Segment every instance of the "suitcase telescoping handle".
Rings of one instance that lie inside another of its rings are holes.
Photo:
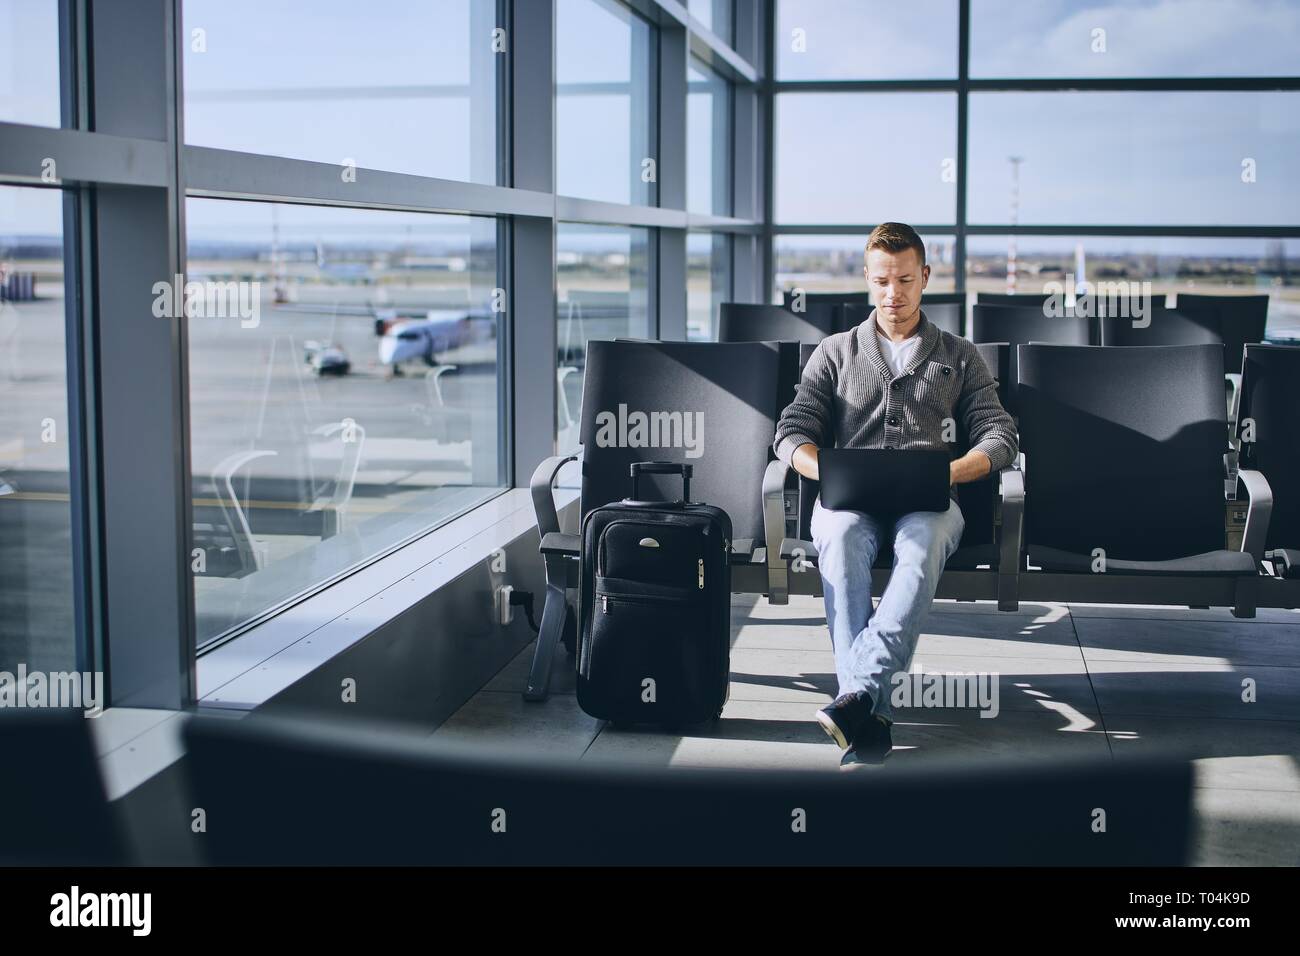
[[[663,461],[653,461],[649,462],[635,462],[631,464],[630,471],[632,482],[632,500],[640,501],[639,486],[639,479],[642,474],[679,474],[682,478],[682,497],[679,503],[684,504],[690,501],[689,485],[693,469],[691,464]]]

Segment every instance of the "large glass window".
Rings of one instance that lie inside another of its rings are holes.
[[[0,670],[13,674],[20,663],[30,671],[59,671],[77,668],[72,565],[68,407],[62,224],[63,195],[60,191],[0,186]]]
[[[1169,225],[1212,224],[1274,225],[1300,223],[1300,187],[1294,174],[1300,150],[1300,92],[1125,92],[979,93],[970,96],[970,182],[967,219],[972,223]]]
[[[648,288],[650,229],[561,223],[557,225],[557,450],[564,454],[577,448],[587,340],[610,340],[622,337],[646,337],[651,334],[648,305]]]
[[[860,224],[896,221],[945,225],[955,221],[956,173],[956,96],[948,93],[790,93],[777,96],[775,150],[775,220],[783,224]]]
[[[498,67],[509,50],[504,37],[494,37],[496,0],[370,0],[362,5],[348,0],[315,0],[309,5],[243,0],[184,0],[185,135],[187,143],[364,168],[381,169],[463,181],[498,182]]]
[[[0,0],[0,121],[58,127],[61,121],[59,39],[59,4],[50,0]]]
[[[501,327],[506,303],[498,275],[497,224],[493,219],[190,198],[187,204],[189,279],[206,293],[202,314],[188,319],[195,546],[202,554],[194,585],[199,641],[210,639],[488,498],[504,485]]]
[[[731,237],[725,233],[712,233],[692,232],[687,235],[687,339],[691,341],[711,341],[716,338],[718,313],[720,304],[731,300]]]
[[[957,0],[910,0],[904,4],[877,0],[777,0],[777,76],[779,80],[899,79],[956,78],[958,63]]]
[[[691,212],[709,215],[730,215],[731,154],[730,145],[730,105],[729,86],[723,78],[692,56],[688,62],[687,131],[687,208]]]
[[[1289,329],[1300,336],[1300,241],[1288,239],[1242,238],[1045,236],[1015,236],[1016,292],[1041,292],[1049,281],[1065,287],[1084,278],[1090,282],[1151,282],[1151,293],[1269,294],[1268,330],[1270,334]],[[967,239],[967,287],[969,291],[1007,292],[1007,263],[1013,243],[1012,237],[980,235]]]
[[[626,204],[655,205],[658,174],[653,130],[656,122],[652,96],[655,87],[653,31],[650,25],[616,0],[556,0],[556,116],[557,192],[562,195]]]
[[[688,12],[702,25],[716,36],[729,44],[734,43],[734,28],[732,4],[734,0],[687,0]]]
[[[798,288],[806,292],[869,292],[863,273],[866,234],[858,235],[783,235],[774,238],[775,282],[772,302],[780,303],[786,290]],[[954,256],[956,243],[954,236],[924,235],[927,262],[931,267],[931,276],[926,292],[950,292],[955,290]]]
[[[1230,3],[1199,0],[1065,0],[971,0],[971,75],[990,78],[1052,77],[1166,77],[1283,76],[1296,74],[1296,37],[1300,35],[1300,6],[1288,0],[1234,0]]]

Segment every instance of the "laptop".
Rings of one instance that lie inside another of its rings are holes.
[[[821,449],[818,454],[821,504],[826,509],[863,511],[871,514],[896,516],[915,511],[946,512],[950,502],[950,456],[945,450],[851,449]]]

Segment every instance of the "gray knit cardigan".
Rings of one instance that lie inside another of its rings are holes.
[[[963,425],[970,447],[988,454],[994,474],[1017,459],[1018,445],[1015,423],[997,398],[996,383],[972,342],[939,329],[922,314],[919,330],[921,343],[898,378],[893,377],[877,340],[875,311],[857,327],[825,338],[810,357],[793,400],[784,410],[777,425],[773,447],[778,457],[789,465],[794,449],[807,442],[819,447],[921,449],[947,449],[955,456],[955,442],[948,442]]]

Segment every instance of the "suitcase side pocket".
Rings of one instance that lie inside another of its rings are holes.
[[[584,676],[595,687],[608,715],[633,722],[653,722],[699,709],[695,702],[708,693],[701,682],[709,675],[707,643],[697,639],[705,604],[694,589],[655,585],[624,579],[597,577]]]

